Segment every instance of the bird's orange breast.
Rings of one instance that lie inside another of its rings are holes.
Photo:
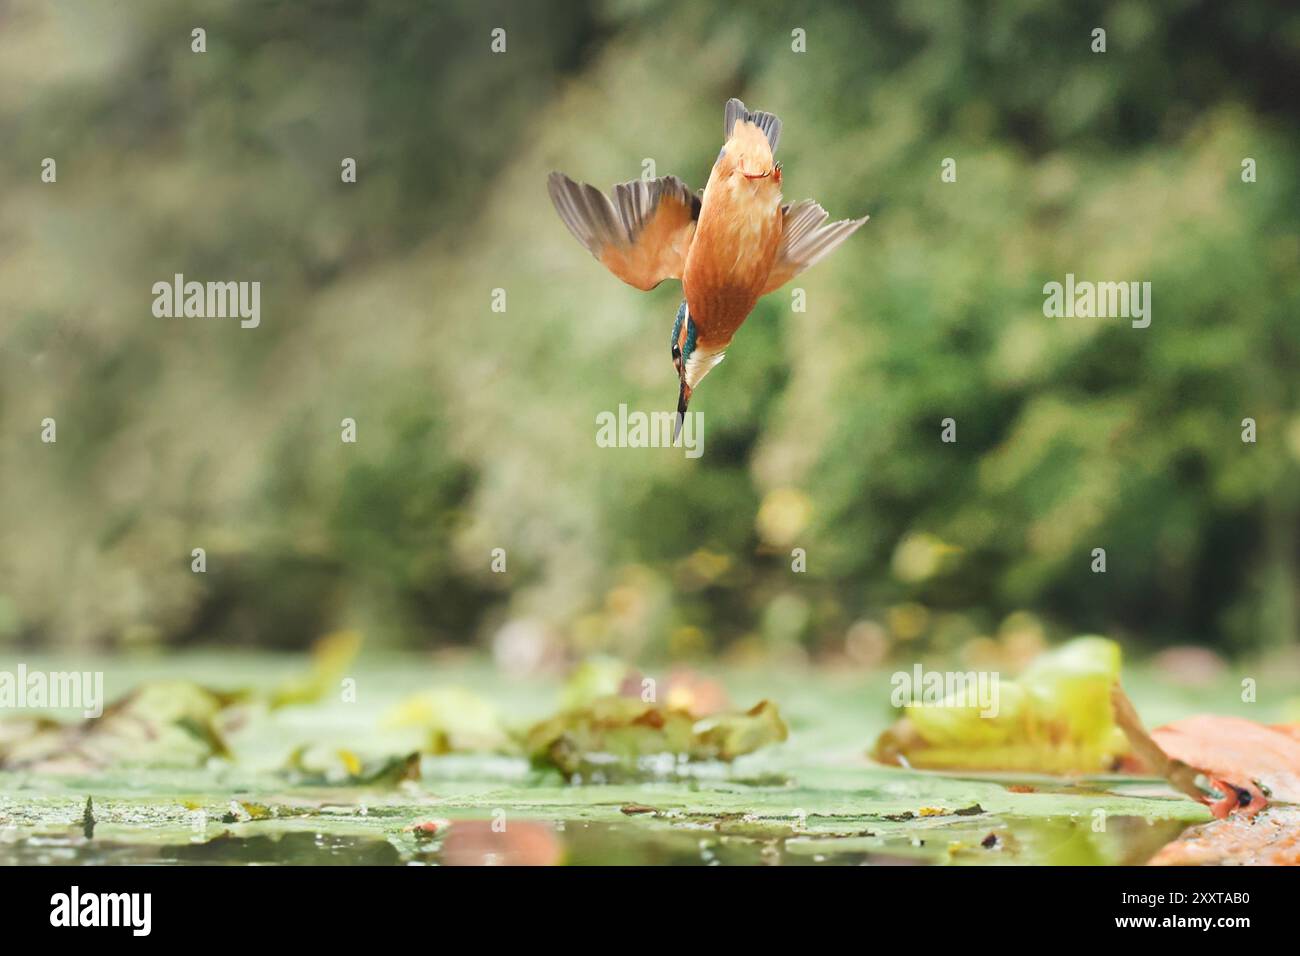
[[[684,267],[683,290],[702,345],[708,347],[725,346],[752,310],[769,277],[782,234],[781,190],[773,178],[752,180],[739,175],[719,176],[716,169],[706,188],[697,225]]]

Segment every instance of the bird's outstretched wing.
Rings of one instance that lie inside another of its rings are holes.
[[[783,207],[784,223],[781,241],[766,285],[761,294],[773,292],[830,253],[867,221],[869,217],[826,223],[830,215],[814,200],[803,200]]]
[[[636,180],[614,186],[613,201],[592,185],[577,183],[557,171],[549,174],[548,191],[558,213],[575,238],[617,277],[640,290],[650,290],[666,278],[680,278],[699,214],[700,201],[679,178],[670,176],[648,181]]]

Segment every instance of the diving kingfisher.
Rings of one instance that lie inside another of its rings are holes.
[[[671,355],[680,381],[674,441],[681,427],[691,396],[705,375],[721,361],[732,339],[761,296],[774,291],[834,250],[870,217],[827,223],[828,213],[814,200],[782,204],[782,166],[773,160],[783,125],[775,114],[748,111],[742,101],[733,97],[725,104],[723,145],[701,196],[693,194],[681,179],[671,176],[616,184],[612,200],[592,185],[577,183],[558,171],[550,174],[547,187],[555,208],[573,236],[619,279],[646,292],[668,278],[681,279],[684,295],[672,330]]]

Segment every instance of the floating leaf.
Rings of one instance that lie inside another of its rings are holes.
[[[7,739],[0,756],[0,767],[30,769],[51,773],[81,773],[93,768],[142,766],[157,767],[202,766],[210,757],[228,757],[228,749],[218,726],[221,712],[244,695],[221,693],[186,680],[146,681],[107,707],[102,716],[68,725],[49,721],[25,722],[31,732],[25,737],[15,735]]]
[[[502,725],[497,707],[469,690],[458,687],[446,687],[411,696],[402,701],[387,716],[385,724],[390,727],[418,728],[425,736],[424,751],[433,754],[500,751],[510,748],[510,740]]]
[[[1289,807],[1271,807],[1255,820],[1241,814],[1190,828],[1178,839],[1166,845],[1149,861],[1149,865],[1300,865],[1300,810]]]
[[[315,702],[338,688],[349,667],[353,664],[363,642],[362,635],[356,631],[341,631],[331,633],[321,638],[313,645],[311,666],[307,673],[286,680],[270,694],[269,703],[272,709]]]
[[[1117,685],[1113,693],[1117,719],[1133,744],[1135,755],[1129,769],[1153,772],[1165,777],[1179,790],[1210,806],[1216,817],[1222,818],[1238,810],[1251,817],[1273,801],[1300,804],[1300,726],[1271,727],[1232,716],[1198,715],[1176,721],[1146,734],[1132,704]],[[1195,782],[1200,774],[1221,797],[1212,801]]]
[[[553,866],[563,862],[564,848],[550,826],[530,821],[509,821],[461,820],[452,823],[441,852],[441,861],[444,865],[457,866],[505,865],[512,866]]]
[[[418,780],[420,776],[420,752],[412,752],[363,763],[357,755],[347,750],[340,750],[324,755],[325,761],[319,764],[307,758],[321,759],[321,753],[313,754],[308,746],[300,746],[292,752],[286,763],[286,767],[298,785],[359,786],[394,786],[406,780]]]
[[[691,759],[715,759],[730,761],[741,755],[752,752],[770,744],[787,740],[788,730],[775,704],[765,699],[746,712],[716,715],[702,719],[694,724],[695,745],[691,752]]]
[[[950,696],[937,703],[911,703],[905,709],[907,715],[883,733],[873,749],[873,757],[882,762],[930,768],[1049,772],[1097,772],[1111,769],[1117,757],[1127,751],[1127,743],[1114,722],[1109,694],[1120,672],[1120,650],[1116,643],[1100,637],[1081,637],[1039,657],[1014,681],[998,681],[995,712],[989,713],[982,703]]]
[[[1209,806],[1217,820],[1191,829],[1165,847],[1149,862],[1153,865],[1300,865],[1300,811],[1292,806],[1270,806],[1270,801],[1300,803],[1300,725],[1270,727],[1237,717],[1200,715],[1182,719],[1147,733],[1125,693],[1116,685],[1113,696],[1116,719],[1133,744],[1134,754],[1127,762],[1127,770],[1156,772],[1197,801]],[[1202,778],[1213,795],[1200,788]]]
[[[525,738],[525,749],[535,764],[554,766],[569,776],[591,766],[613,763],[626,768],[635,766],[640,759],[665,754],[679,759],[728,761],[771,743],[785,740],[789,733],[775,705],[764,700],[747,712],[719,715],[698,720],[685,711],[623,697],[601,697],[586,707],[568,710],[532,726]]]

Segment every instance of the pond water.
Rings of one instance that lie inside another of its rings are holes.
[[[78,664],[103,670],[109,700],[138,688],[178,679],[245,696],[218,707],[219,748],[191,716],[208,698],[185,698],[183,714],[163,694],[161,730],[109,708],[104,721],[118,720],[113,733],[61,739],[60,750],[26,762],[9,759],[0,772],[0,864],[362,864],[533,863],[688,865],[960,865],[1141,863],[1207,812],[1157,781],[1110,776],[1081,779],[922,772],[873,764],[865,752],[890,719],[887,675],[753,670],[716,674],[739,707],[767,698],[778,704],[790,727],[789,740],[725,764],[669,765],[666,772],[617,774],[576,784],[508,753],[430,754],[427,729],[392,720],[400,701],[430,687],[456,687],[497,709],[505,723],[533,721],[556,709],[558,680],[507,680],[482,661],[402,657],[363,658],[348,669],[352,699],[329,692],[304,702],[269,707],[270,690],[302,677],[304,658],[270,655],[176,655]],[[1158,720],[1200,708],[1138,673],[1126,683]],[[17,720],[31,715],[11,715],[0,748],[5,754]],[[59,667],[58,661],[31,661],[29,667]],[[75,727],[75,714],[55,717]]]

